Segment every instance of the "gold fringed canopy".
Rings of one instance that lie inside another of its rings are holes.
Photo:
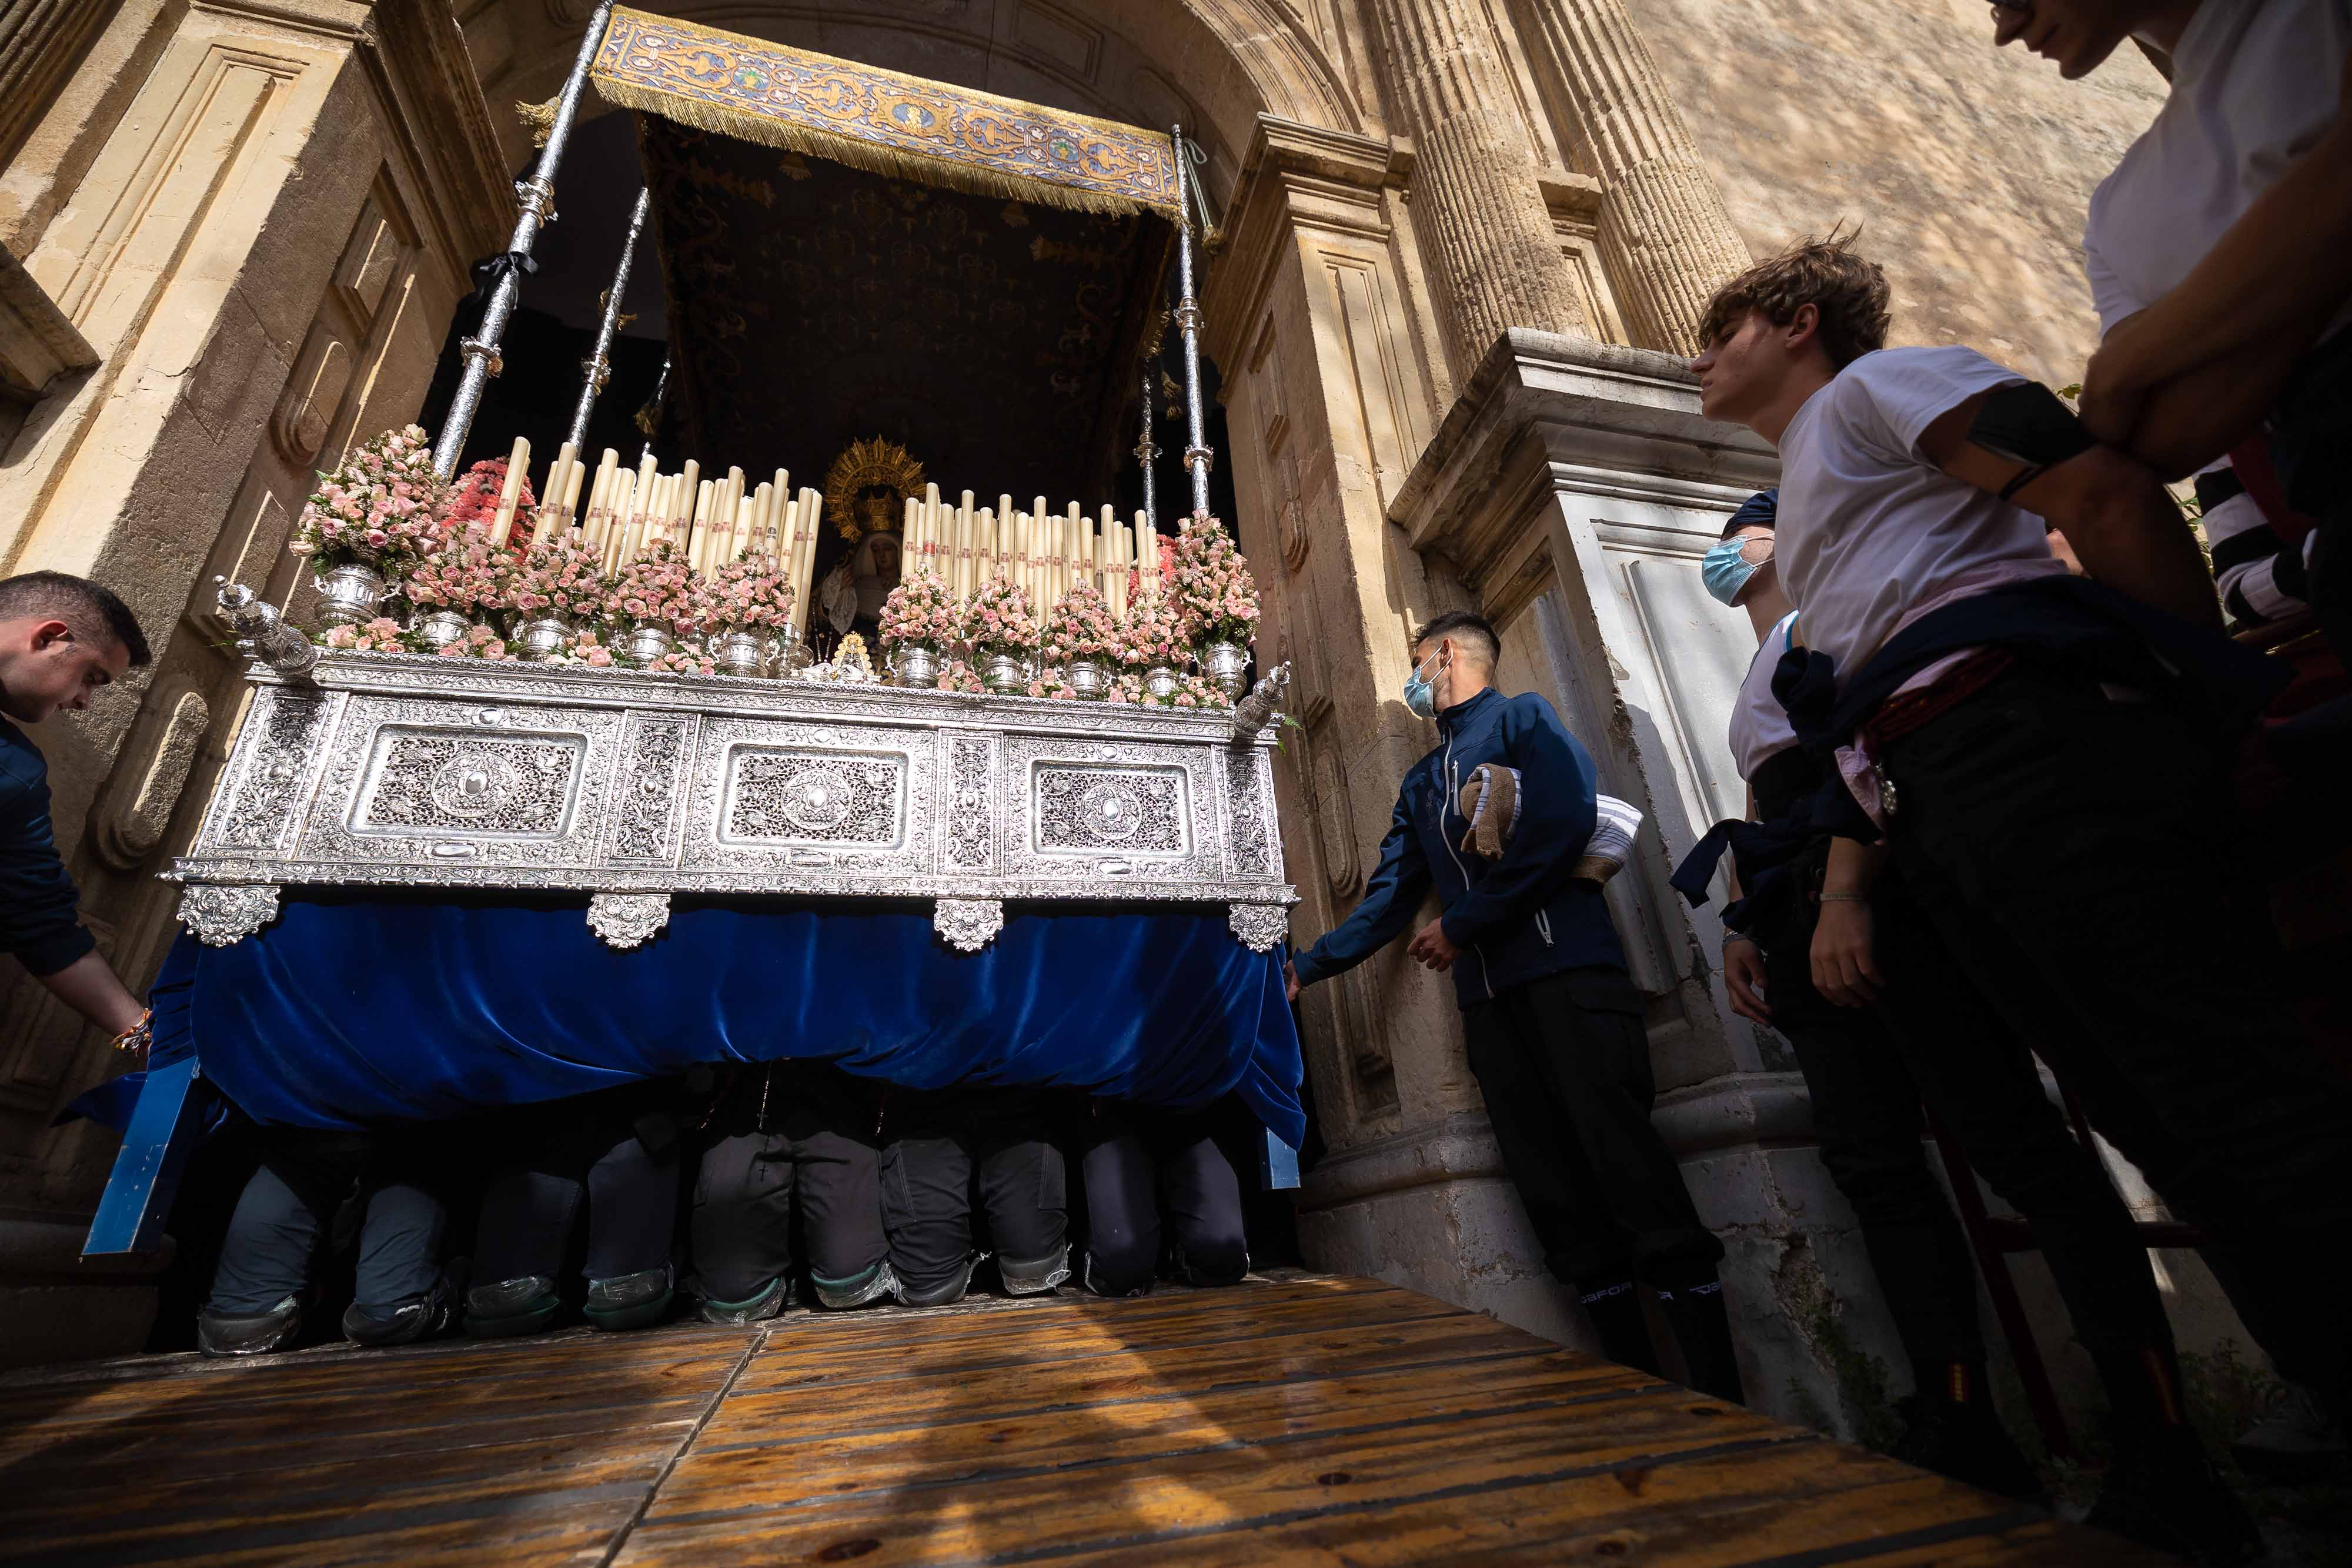
[[[593,66],[592,79],[604,99],[637,111],[884,174],[993,196],[1089,212],[1122,214],[1149,209],[1172,219],[1179,217],[1175,152],[1168,135],[937,82],[617,6]]]

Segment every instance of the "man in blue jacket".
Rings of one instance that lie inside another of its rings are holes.
[[[1634,1281],[1653,1291],[1682,1348],[1693,1388],[1733,1402],[1743,1398],[1717,1271],[1723,1248],[1696,1215],[1676,1164],[1649,1121],[1654,1089],[1642,1007],[1598,884],[1572,875],[1596,822],[1595,766],[1544,699],[1530,693],[1507,698],[1491,687],[1499,639],[1483,616],[1456,612],[1434,618],[1417,635],[1406,706],[1438,724],[1442,742],[1408,772],[1367,894],[1348,918],[1294,962],[1289,992],[1354,967],[1405,931],[1433,886],[1445,912],[1413,936],[1408,953],[1433,970],[1454,974],[1472,1065],[1507,1165],[1556,1275],[1577,1289],[1611,1360],[1657,1372]],[[1473,825],[1462,810],[1463,785],[1485,764],[1517,773],[1517,816],[1496,859],[1465,845]]]

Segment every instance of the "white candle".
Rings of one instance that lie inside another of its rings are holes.
[[[766,550],[781,569],[783,561],[788,525],[786,518],[791,498],[788,470],[779,466],[774,472],[772,483],[773,487],[770,506],[770,525]]]

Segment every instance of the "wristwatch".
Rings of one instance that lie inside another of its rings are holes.
[[[116,1035],[112,1043],[117,1050],[132,1053],[144,1052],[152,1042],[152,1009],[143,1009],[138,1020],[130,1028]]]

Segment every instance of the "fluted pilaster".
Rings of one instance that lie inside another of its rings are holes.
[[[1412,189],[1413,221],[1437,291],[1449,361],[1457,381],[1467,378],[1493,341],[1510,326],[1527,326],[1571,334],[1590,333],[1583,305],[1542,198],[1535,157],[1517,115],[1496,39],[1475,0],[1373,0],[1382,30],[1391,95],[1416,143],[1417,161]]]
[[[1515,19],[1528,43],[1546,52],[1572,122],[1563,127],[1577,157],[1602,184],[1597,238],[1617,301],[1638,345],[1682,353],[1695,350],[1697,324],[1715,288],[1747,267],[1752,258],[1734,229],[1717,188],[1640,33],[1621,0],[1513,0]]]

